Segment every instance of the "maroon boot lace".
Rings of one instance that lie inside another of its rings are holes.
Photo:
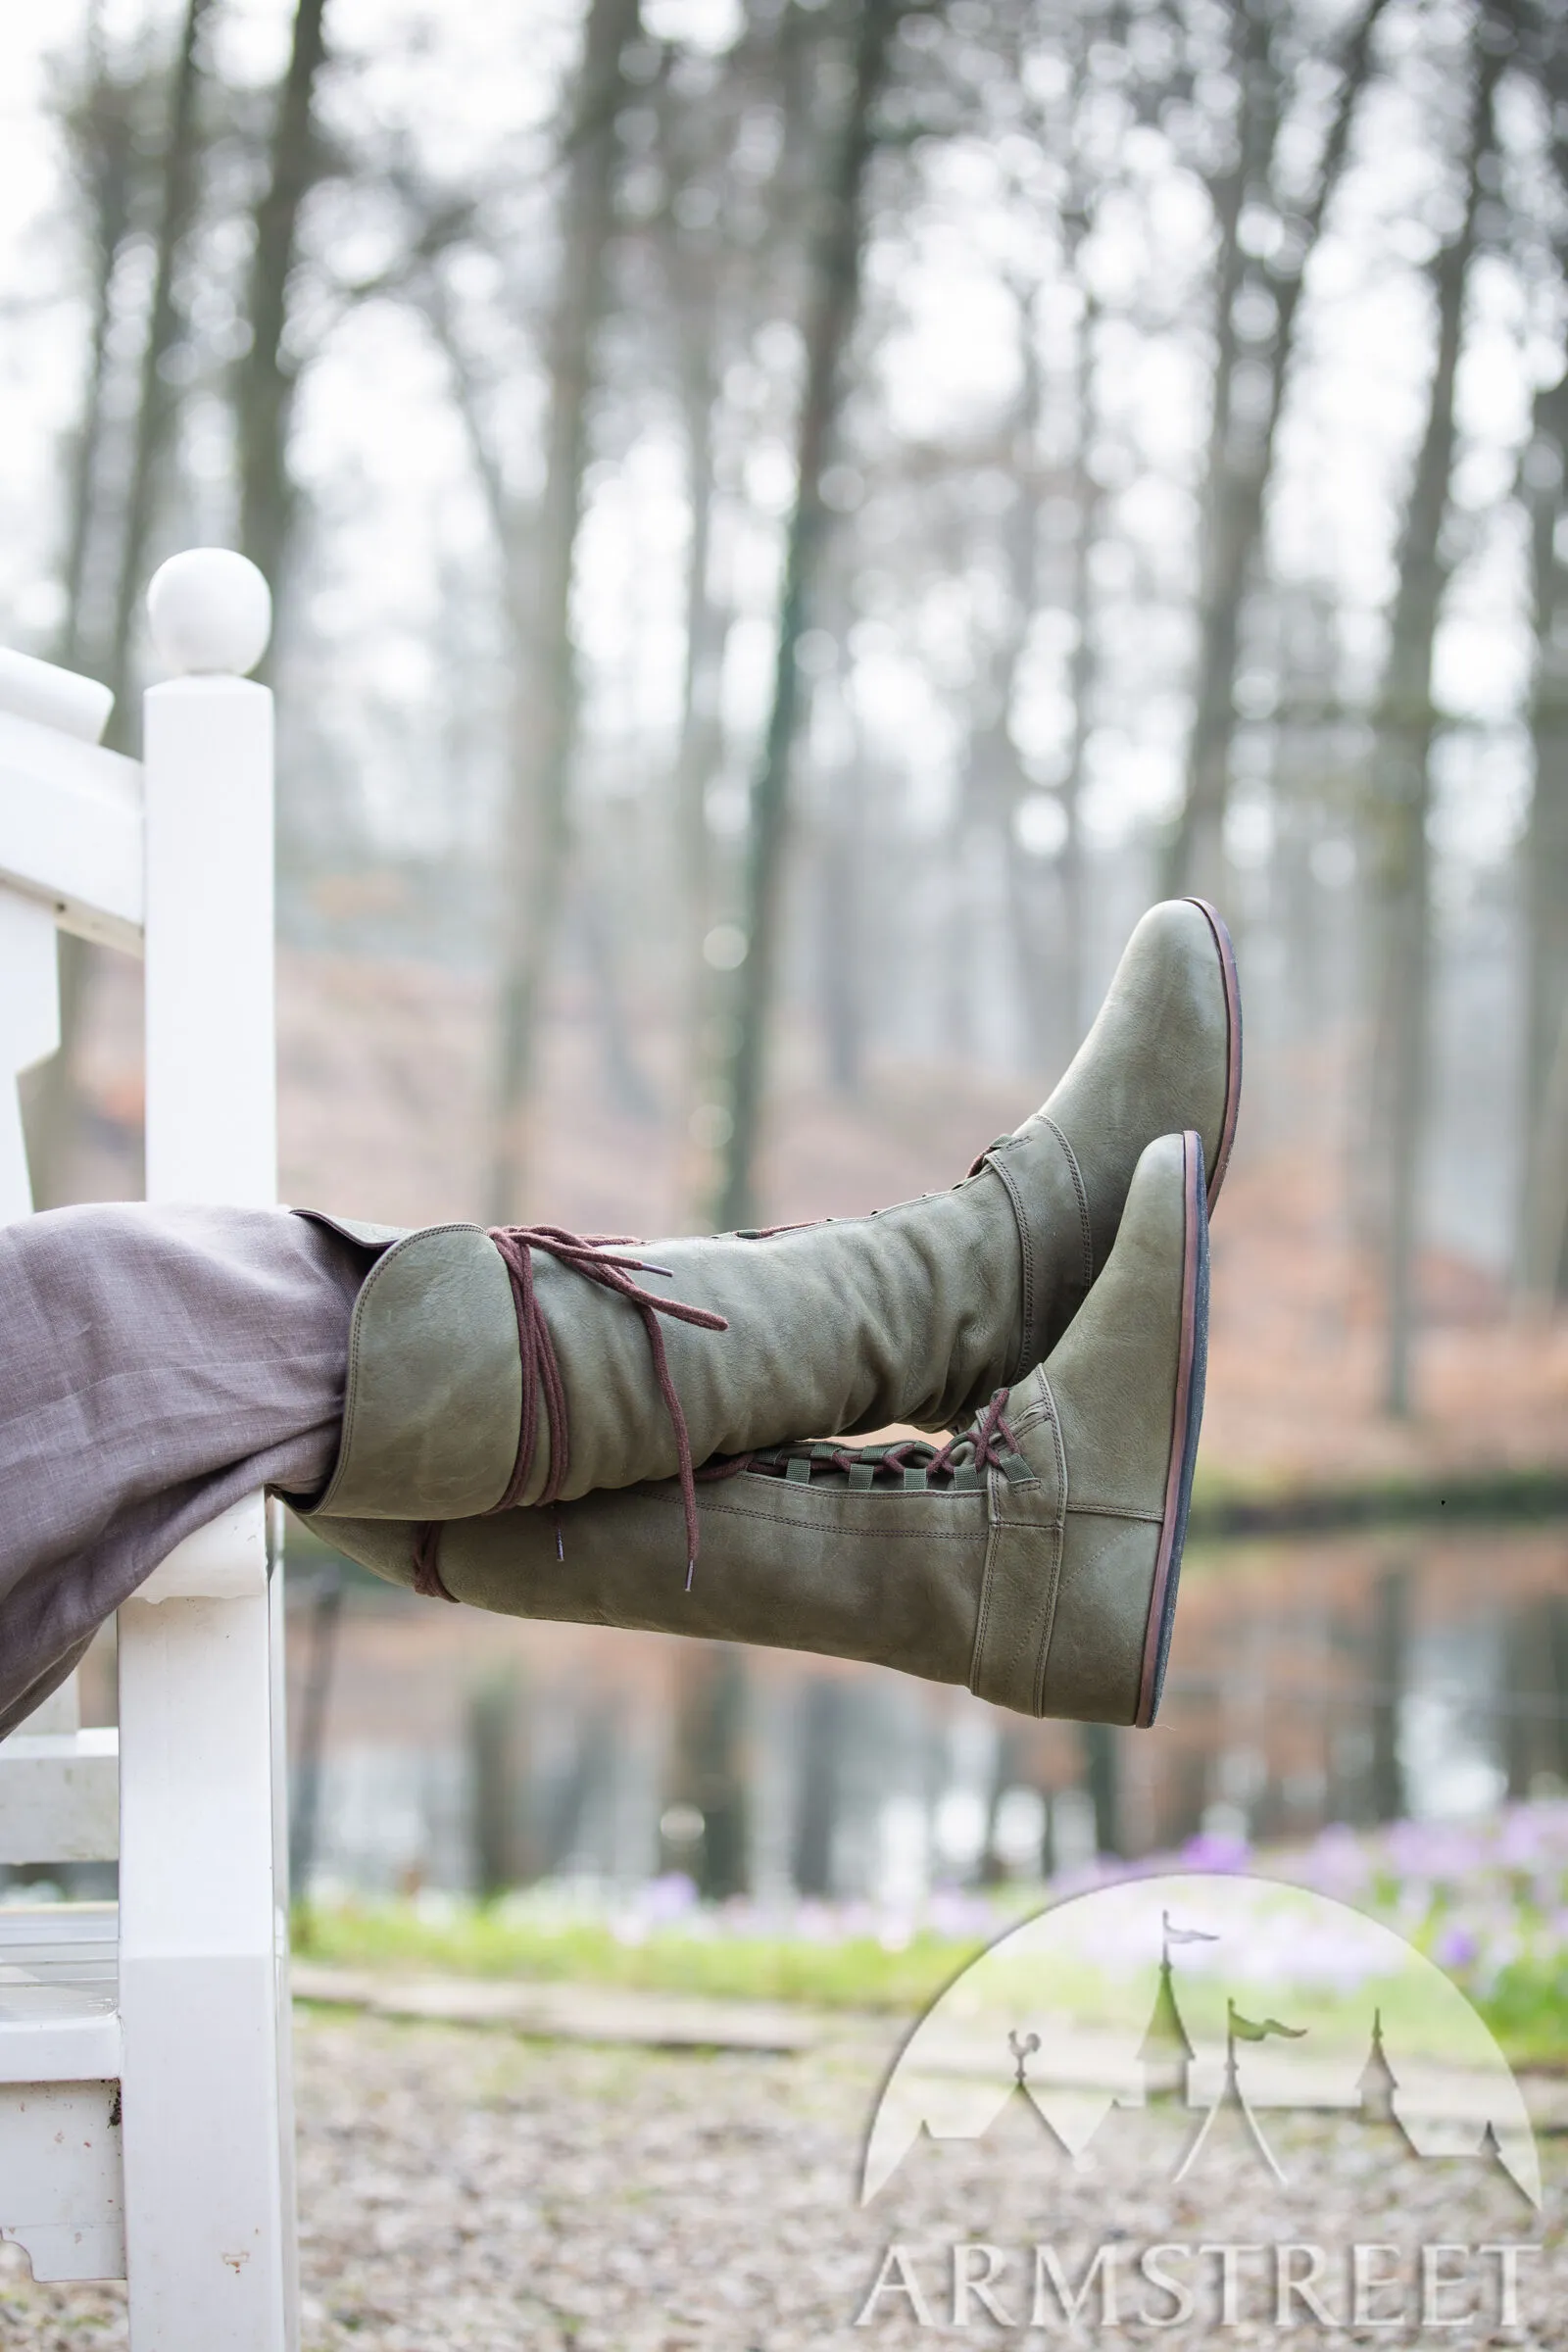
[[[996,1392],[978,1419],[934,1452],[923,1466],[927,1476],[950,1474],[956,1465],[956,1456],[966,1448],[972,1448],[972,1460],[968,1466],[977,1471],[1004,1466],[1004,1452],[1019,1453],[1018,1444],[1004,1415],[1011,1392],[1004,1387]],[[921,1445],[921,1441],[903,1441],[881,1456],[884,1465],[903,1467],[907,1454]]]
[[[577,1236],[558,1227],[489,1228],[489,1235],[508,1269],[517,1318],[521,1368],[522,1402],[517,1453],[508,1487],[494,1510],[516,1508],[527,1482],[536,1443],[542,1397],[549,1443],[550,1469],[537,1504],[556,1506],[569,1466],[569,1441],[564,1388],[550,1329],[536,1293],[531,1253],[541,1250],[577,1274],[622,1297],[637,1309],[645,1325],[659,1387],[675,1438],[688,1550],[686,1590],[690,1591],[700,1543],[693,1455],[684,1412],[670,1373],[660,1315],[711,1331],[727,1330],[727,1320],[719,1314],[655,1294],[632,1279],[641,1272],[672,1278],[670,1270],[613,1251],[638,1245],[628,1236]],[[454,1599],[440,1576],[439,1558],[442,1522],[426,1522],[416,1527],[413,1561],[415,1590],[426,1596]],[[564,1557],[560,1518],[555,1517],[558,1556]]]
[[[804,1452],[845,1474],[869,1460],[878,1472],[918,1468],[927,1479],[949,1477],[960,1466],[977,1472],[1004,1468],[1007,1454],[1018,1455],[1019,1446],[1005,1415],[1011,1390],[1004,1388],[996,1392],[977,1420],[937,1448],[924,1440],[911,1439],[866,1448],[788,1446],[712,1459],[694,1474],[703,1483],[725,1481],[755,1468],[781,1473],[791,1456]]]

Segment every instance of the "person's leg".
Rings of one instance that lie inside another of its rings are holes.
[[[338,1446],[353,1305],[373,1255],[284,1210],[100,1204],[50,1211],[0,1228],[0,1736],[14,1728],[73,1667],[94,1631],[182,1538],[265,1484],[309,1492],[324,1482]]]
[[[93,1630],[183,1536],[264,1482],[334,1517],[441,1522],[681,1474],[689,1565],[697,1544],[693,1464],[797,1439],[904,1422],[950,1427],[999,1386],[1022,1379],[1060,1336],[1106,1257],[1141,1152],[1162,1129],[1197,1124],[1218,1189],[1234,1127],[1241,1066],[1235,969],[1219,919],[1193,902],[1172,902],[1140,923],[1092,1034],[1045,1110],[991,1148],[955,1190],[865,1218],[763,1235],[654,1244],[654,1266],[546,1229],[494,1234],[456,1224],[409,1236],[269,1211],[115,1206],[54,1212],[0,1232],[0,1732],[10,1727],[67,1672]]]
[[[679,1482],[600,1494],[548,1510],[523,1507],[428,1528],[382,1519],[315,1518],[320,1537],[388,1579],[495,1611],[792,1647],[877,1662],[931,1679],[958,1684],[1018,1712],[1126,1724],[1152,1722],[1162,1685],[1202,1400],[1207,1302],[1206,1210],[1199,1138],[1162,1138],[1142,1154],[1110,1258],[1086,1304],[1046,1363],[993,1401],[963,1438],[940,1449],[917,1443],[859,1449],[825,1443],[767,1448],[698,1482],[702,1556],[688,1584]]]
[[[1061,1336],[1108,1256],[1138,1157],[1155,1137],[1192,1128],[1201,1136],[1213,1200],[1231,1149],[1241,1079],[1240,1008],[1230,946],[1219,917],[1194,901],[1174,901],[1152,909],[1137,927],[1091,1034],[1045,1108],[988,1150],[955,1189],[863,1217],[764,1234],[651,1242],[616,1251],[586,1251],[550,1228],[486,1236],[475,1228],[438,1227],[398,1240],[368,1282],[355,1319],[355,1375],[339,1462],[318,1506],[334,1515],[440,1520],[689,1474],[691,1464],[806,1435],[852,1434],[901,1424],[950,1430],[1044,1359]]]

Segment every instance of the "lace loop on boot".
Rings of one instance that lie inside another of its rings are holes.
[[[609,1253],[639,1245],[629,1236],[578,1236],[559,1227],[491,1227],[487,1232],[508,1270],[518,1325],[522,1400],[517,1454],[506,1492],[493,1509],[498,1512],[517,1507],[526,1485],[536,1445],[542,1397],[551,1465],[537,1504],[556,1506],[569,1466],[569,1438],[564,1389],[551,1332],[536,1294],[532,1252],[543,1250],[568,1269],[625,1298],[640,1314],[647,1332],[657,1380],[675,1439],[688,1551],[686,1589],[690,1591],[700,1541],[693,1456],[685,1415],[671,1375],[659,1316],[663,1315],[712,1332],[729,1329],[720,1314],[653,1293],[633,1279],[639,1272],[669,1276],[669,1271],[634,1257]],[[439,1573],[440,1523],[424,1523],[416,1529],[413,1561],[415,1590],[426,1596],[452,1598]],[[559,1517],[556,1522],[558,1553],[564,1554]]]
[[[932,1481],[952,1481],[960,1488],[975,1485],[983,1473],[993,1468],[1007,1474],[1009,1461],[1018,1468],[1019,1446],[1005,1415],[1011,1390],[998,1390],[976,1421],[939,1447],[919,1439],[903,1440],[887,1446],[848,1447],[822,1441],[763,1449],[710,1461],[696,1470],[698,1482],[721,1482],[749,1471],[809,1483],[813,1465],[820,1465],[869,1489],[880,1476],[899,1477],[924,1487]]]

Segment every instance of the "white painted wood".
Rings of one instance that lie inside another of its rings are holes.
[[[156,648],[171,668],[184,675],[217,674],[244,676],[257,666],[267,649],[271,629],[271,597],[266,578],[254,564],[233,550],[190,550],[168,561],[154,575],[147,592],[148,613]]]
[[[139,950],[142,886],[140,778],[132,764],[94,750],[113,699],[99,684],[0,650],[0,1220],[24,1216],[33,1205],[16,1080],[59,1047],[58,928],[59,922]],[[124,2275],[120,2105],[121,2033],[117,2007],[117,1918],[113,1904],[0,1911],[0,2234],[23,2245],[40,2280]],[[24,1729],[0,1744],[0,1861],[46,1863],[109,1860],[119,1851],[117,1732],[80,1729],[77,1680],[73,1675],[34,1711]]]
[[[65,735],[93,745],[99,742],[113,707],[114,695],[106,685],[10,649],[0,648],[0,710]]]
[[[0,1905],[0,2015],[10,2020],[113,2016],[117,1962],[117,1911],[114,1902],[62,1903]]]
[[[55,1689],[33,1711],[26,1720],[28,1731],[32,1733],[62,1733],[74,1732],[80,1729],[80,1702],[77,1677],[73,1675]],[[0,1743],[0,1755],[6,1751]]]
[[[121,2135],[116,2120],[122,2056],[116,1998],[115,1906],[99,1904],[0,1908],[0,2234],[24,2245],[38,2278],[74,2278],[124,2275]]]
[[[38,2279],[74,2279],[124,2276],[122,2159],[119,2122],[122,2050],[117,2004],[116,1905],[80,1904],[0,1909],[0,2236],[23,2245]]]
[[[213,2345],[267,2352],[286,2342],[291,2216],[284,2211],[270,1808],[270,1701],[267,1595],[240,1601],[129,1602],[121,1612],[121,1707],[128,1766],[122,1778],[120,2004],[124,2045],[127,2257],[133,2342],[167,2352],[206,2352]]]
[[[297,2352],[300,2297],[297,2211],[297,2138],[293,2077],[293,2016],[291,1988],[288,1757],[287,1753],[285,1583],[283,1572],[284,1515],[282,1503],[272,1496],[267,1506],[270,1632],[271,1659],[271,1752],[273,1888],[279,2144],[281,2152],[280,2202],[285,2221],[284,2301],[291,2352]]]
[[[147,1199],[271,1204],[276,1199],[271,760],[271,699],[267,690],[240,678],[180,678],[150,690],[145,702]]]
[[[132,2352],[288,2352],[297,2340],[283,1820],[279,1578],[270,1579],[264,1505],[251,1496],[177,1549],[121,1614],[121,1904],[0,1914],[0,2233],[26,2245],[39,2277],[128,2275]],[[275,1199],[270,696],[242,677],[265,648],[270,600],[259,573],[232,553],[199,550],[163,567],[148,595],[156,640],[177,676],[147,697],[143,766],[95,749],[109,704],[101,687],[20,658],[0,657],[0,1097],[55,1043],[57,926],[149,956],[147,976],[148,1197],[266,1204]],[[54,1860],[109,1854],[114,1734],[80,1732],[73,1685],[0,1746],[0,1858]],[[19,1124],[6,1130],[0,1099],[0,1216],[26,1213],[29,1199]],[[110,2123],[115,2084],[122,2084],[125,2124]]]
[[[80,2280],[124,2276],[124,2256],[119,2082],[103,2079],[0,2084],[0,2213],[6,2216],[0,2237],[20,2244],[29,2256],[33,2277],[40,2280]]]
[[[143,921],[142,780],[139,764],[0,710],[0,880],[48,907],[60,927],[136,955],[141,952]]]
[[[134,764],[95,748],[113,701],[106,687],[0,648],[0,1223],[29,1213],[32,1202],[16,1079],[57,1050],[60,1039],[57,924],[139,951],[142,907],[142,836],[140,775]]]
[[[137,1590],[136,1599],[144,1604],[194,1598],[240,1598],[265,1593],[269,1582],[266,1505],[260,1494],[243,1497],[220,1516],[180,1544]]]
[[[18,1080],[22,1074],[56,1051],[61,1040],[57,943],[54,919],[44,907],[0,886],[0,1223],[29,1215],[33,1205]]]
[[[102,2014],[86,2011],[71,2016],[15,2018],[0,2016],[0,2083],[118,2080],[123,2063],[119,2014],[112,2009]],[[0,2202],[0,2235],[5,2227],[5,2205]],[[123,2269],[99,2276],[123,2278]]]
[[[55,907],[0,884],[0,1224],[30,1213],[33,1203],[17,1080],[58,1049],[61,1031]],[[12,793],[0,804],[0,858],[8,844],[23,865],[29,855],[15,837],[19,812],[36,850],[40,799],[54,793],[58,739],[96,745],[113,704],[110,690],[94,682],[0,647],[0,731],[8,718],[24,723],[9,728]],[[56,1771],[40,1773],[32,1757],[15,1778],[10,1771],[11,1746],[0,1742],[0,1861],[109,1859],[119,1849],[115,1766],[91,1743],[77,1756],[62,1750]],[[80,1728],[77,1683],[73,1675],[26,1720],[28,1734],[70,1734]],[[140,779],[130,788],[135,821],[128,881],[140,904]],[[122,795],[128,762],[109,761],[107,792]],[[30,748],[30,765],[46,770],[26,784],[19,771]],[[79,774],[79,764],[67,750],[66,770]]]
[[[296,2341],[291,2159],[284,2147],[286,2048],[279,2032],[286,1956],[277,1936],[282,1878],[275,1842],[272,1601],[242,1506],[209,1551],[249,1588],[233,1597],[136,1598],[120,1611],[121,1780],[120,2008],[123,2040],[125,2235],[132,2352],[283,2352]],[[147,1197],[267,1205],[275,1200],[270,695],[237,676],[203,673],[153,688],[145,700]],[[163,568],[149,602],[165,659],[249,666],[265,647],[265,605],[233,569],[240,560],[200,550]]]
[[[59,1733],[35,1732],[29,1724],[0,1743],[0,1862],[9,1864],[111,1860],[119,1853],[119,1734],[113,1727]]]

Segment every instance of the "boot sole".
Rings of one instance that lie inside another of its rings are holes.
[[[1242,1077],[1243,1040],[1239,980],[1233,947],[1226,923],[1215,907],[1207,902],[1194,896],[1190,901],[1209,922],[1220,964],[1227,1011],[1227,1072],[1225,1103],[1218,1146],[1208,1180],[1207,1197],[1210,1210],[1218,1197],[1227,1170],[1238,1120]]]
[[[1135,1726],[1146,1729],[1154,1722],[1160,1702],[1177,1601],[1205,1383],[1208,1313],[1207,1207],[1201,1140],[1195,1132],[1184,1135],[1184,1247],[1181,1335],[1162,1528],[1152,1584]]]

